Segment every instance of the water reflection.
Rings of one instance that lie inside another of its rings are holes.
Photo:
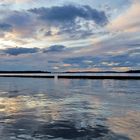
[[[0,113],[5,113],[6,115],[10,114],[8,115],[15,113],[17,113],[20,109],[21,107],[22,109],[22,106],[19,101],[20,101],[20,98],[14,98],[0,97]]]
[[[120,117],[112,117],[108,118],[108,123],[113,131],[117,133],[128,135],[131,139],[138,140],[140,139],[140,112],[139,112],[132,111],[128,112],[122,116]]]
[[[101,140],[120,140],[118,139],[125,140],[138,140],[139,136],[140,126],[140,104],[139,89],[140,81],[127,81],[105,80],[73,80],[67,79],[63,80],[43,79],[33,79],[7,78],[0,78],[0,140],[18,140],[22,139],[29,140],[50,139],[61,140],[65,139],[86,140],[94,140],[92,139]]]

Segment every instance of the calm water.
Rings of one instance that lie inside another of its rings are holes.
[[[66,79],[49,79],[15,78],[0,78],[0,140],[139,140],[140,136],[140,80],[90,80]]]

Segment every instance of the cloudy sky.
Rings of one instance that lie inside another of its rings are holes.
[[[130,69],[140,69],[140,0],[74,0],[1,0],[0,3],[0,70],[37,70],[60,71],[91,70],[111,70],[124,71]]]

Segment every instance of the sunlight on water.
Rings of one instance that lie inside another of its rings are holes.
[[[138,140],[140,139],[140,133],[139,135],[140,131],[140,112],[139,112],[129,111],[131,112],[127,112],[127,113],[120,117],[116,117],[108,118],[108,122],[113,131],[117,133],[128,135],[131,139]]]
[[[57,140],[66,140],[70,139],[79,140],[87,140],[91,139],[100,140],[139,140],[140,134],[140,89],[140,82],[137,80],[121,80],[74,80],[66,79],[62,80],[54,79],[39,79],[17,78],[0,78],[0,140],[50,140],[48,139]]]

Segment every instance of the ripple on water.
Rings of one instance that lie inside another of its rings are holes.
[[[100,125],[81,127],[77,127],[75,124],[75,122],[66,120],[57,120],[53,122],[48,123],[42,122],[38,122],[34,120],[24,119],[20,119],[14,123],[10,124],[9,127],[6,126],[3,132],[3,139],[4,137],[8,138],[8,135],[11,140],[19,140],[23,139],[28,140],[36,140],[36,139],[40,140],[44,139],[48,140],[50,139],[54,140],[59,139],[72,140],[76,139],[77,140],[130,140],[129,138],[122,135],[117,134],[110,130],[107,126]]]

